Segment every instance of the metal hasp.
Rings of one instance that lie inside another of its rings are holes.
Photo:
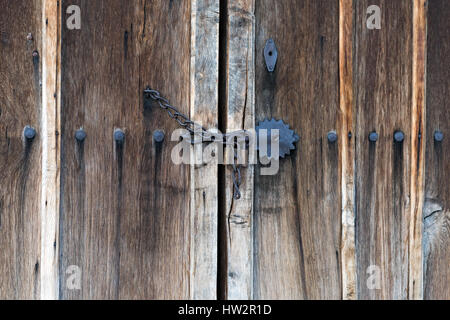
[[[264,50],[265,63],[269,72],[274,72],[277,61],[278,55],[277,49],[275,43],[273,39],[269,39],[266,43]]]
[[[260,143],[259,138],[261,129],[267,130],[267,155],[263,155],[272,160],[271,147],[271,143],[272,135],[271,130],[275,129],[279,130],[279,157],[283,158],[287,155],[290,155],[291,150],[296,150],[295,143],[299,141],[299,136],[293,131],[295,130],[290,129],[289,125],[285,123],[281,120],[269,119],[271,120],[265,119],[256,126],[256,132],[258,139],[258,145],[257,147],[260,151]]]

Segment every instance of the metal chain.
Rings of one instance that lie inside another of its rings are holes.
[[[241,134],[245,134],[245,130],[224,134],[224,139],[221,141],[216,141],[215,136],[202,126],[194,122],[186,115],[182,113],[175,107],[171,105],[167,99],[161,96],[160,92],[148,88],[144,90],[145,97],[153,100],[157,102],[161,109],[166,110],[170,118],[174,119],[180,126],[188,131],[191,137],[190,144],[194,144],[203,143],[203,141],[212,141],[226,145],[233,145],[234,150],[233,165],[232,163],[233,172],[232,179],[234,188],[233,197],[237,200],[241,198],[240,186],[241,184],[241,166],[237,163],[238,155],[236,149],[236,143],[227,141],[229,137],[236,137]],[[200,139],[196,141],[195,136],[198,136]]]

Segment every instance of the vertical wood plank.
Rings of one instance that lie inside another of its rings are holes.
[[[42,33],[42,2],[22,0],[16,1],[0,0],[0,165],[0,299],[40,299],[41,266],[40,245],[41,233],[40,229],[41,173],[41,130],[40,117],[41,113]],[[38,132],[33,140],[24,139],[24,126],[32,126]]]
[[[255,2],[256,30],[256,76],[255,94],[256,100],[256,120],[260,121],[269,118],[283,119],[302,137],[295,152],[280,162],[280,172],[274,176],[261,176],[259,167],[255,169],[254,219],[254,299],[338,299],[342,298],[341,275],[341,169],[339,163],[339,143],[329,143],[326,133],[338,130],[339,114],[339,1],[261,1]],[[273,37],[279,53],[276,69],[272,74],[268,72],[264,62],[263,51],[266,41]]]
[[[412,1],[364,1],[356,1],[355,67],[354,71],[355,75],[354,81],[356,105],[356,178],[356,235],[357,247],[358,299],[408,299],[408,291],[410,210],[411,156],[412,40],[412,24],[413,18]],[[369,30],[366,25],[368,5],[378,5],[381,9],[381,29]],[[394,131],[403,130],[405,138],[403,142],[394,142]],[[368,136],[373,131],[377,131],[379,135],[378,142],[370,142]]]
[[[41,299],[58,299],[58,241],[60,180],[60,54],[60,2],[56,0],[44,0],[42,17],[43,33],[42,82],[42,110],[41,119],[42,141],[42,169],[41,222]]]
[[[340,145],[339,160],[342,168],[341,185],[342,207],[341,253],[342,279],[342,299],[356,299],[357,295],[356,290],[355,222],[355,185],[354,180],[355,168],[354,120],[353,87],[353,0],[340,0],[340,33],[339,40],[340,56],[339,60],[340,76],[340,126],[339,135],[344,138],[339,139]]]
[[[414,0],[413,5],[413,60],[412,81],[413,85],[412,92],[411,131],[411,207],[409,246],[409,299],[416,300],[421,300],[423,297],[423,259],[422,255],[423,225],[423,214],[425,171],[425,139],[421,138],[426,136],[425,128],[426,118],[425,102],[426,50],[426,14],[427,0]]]
[[[254,68],[255,64],[254,48],[255,44],[255,18],[254,14],[255,0],[240,0],[238,1],[227,1],[226,13],[221,13],[226,15],[226,59],[225,106],[224,110],[225,124],[227,132],[251,129],[255,128],[255,72]],[[241,170],[242,177],[241,192],[241,198],[237,200],[233,199],[234,189],[232,178],[233,171],[231,166],[227,166],[225,179],[225,206],[224,210],[226,214],[224,223],[226,230],[226,252],[227,256],[226,267],[226,298],[232,300],[253,299],[253,291],[253,188],[254,168],[251,164]]]
[[[171,133],[179,126],[157,104],[143,98],[143,91],[148,85],[157,90],[182,112],[190,115],[202,110],[201,120],[212,124],[216,122],[215,92],[217,85],[213,72],[217,63],[217,52],[202,52],[197,60],[192,57],[195,45],[213,50],[218,20],[215,1],[91,1],[63,1],[62,11],[72,4],[80,6],[82,14],[82,30],[62,30],[62,111],[61,115],[62,151],[60,238],[60,273],[61,281],[60,296],[64,299],[174,299],[199,297],[214,298],[216,281],[211,282],[216,266],[198,264],[203,257],[205,264],[214,264],[214,251],[204,253],[205,247],[214,245],[216,235],[214,186],[204,186],[198,178],[199,171],[191,173],[189,166],[174,165],[171,160],[172,149],[177,142],[170,141]],[[82,274],[81,290],[71,290],[64,285],[68,277],[65,270],[72,265],[80,267]],[[203,196],[205,190],[205,208],[197,211],[191,202],[193,197]],[[73,134],[81,127],[88,133],[85,142],[76,142]],[[126,135],[124,143],[116,142],[113,138],[114,129],[122,129]],[[165,142],[157,143],[153,138],[154,130],[163,130],[166,135]],[[206,169],[204,173],[213,174],[213,166]],[[200,34],[206,30],[206,39],[202,39]],[[199,283],[203,276],[207,281]],[[197,104],[194,112],[192,102]]]
[[[191,165],[191,172],[191,250],[190,254],[192,263],[190,267],[191,275],[190,299],[217,299],[217,272],[218,262],[217,258],[218,234],[218,166],[217,157],[211,162],[205,162],[205,165]],[[191,118],[198,123],[207,128],[218,128],[218,82],[219,60],[219,25],[220,9],[219,0],[192,0],[191,35]]]
[[[423,210],[424,226],[424,299],[450,299],[450,270],[449,266],[450,258],[450,161],[448,156],[450,148],[450,111],[449,107],[450,89],[450,74],[448,66],[450,65],[450,36],[448,31],[450,27],[450,2],[443,0],[429,0],[428,5],[427,85],[426,102],[427,106],[426,113],[426,156],[425,201]],[[436,131],[442,132],[444,136],[442,141],[435,140],[434,135]]]

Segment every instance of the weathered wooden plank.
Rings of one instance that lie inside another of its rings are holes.
[[[190,299],[217,299],[218,237],[218,167],[217,156],[211,161],[207,161],[208,156],[205,151],[204,164],[191,166],[191,228],[190,232],[191,244],[191,280]],[[191,106],[190,111],[192,119],[208,128],[218,128],[219,113],[218,108],[219,39],[219,25],[220,9],[219,0],[192,0],[191,33]],[[201,151],[202,147],[193,151]]]
[[[225,91],[225,106],[223,110],[227,132],[242,130],[254,129],[255,125],[255,57],[254,53],[255,41],[255,18],[254,14],[255,0],[240,0],[238,1],[228,1],[225,10],[222,14],[226,16],[226,43],[225,66],[226,70]],[[253,293],[253,186],[254,165],[247,165],[241,170],[242,182],[240,189],[241,197],[238,201],[233,199],[234,189],[232,179],[233,171],[231,166],[227,166],[226,176],[224,180],[225,200],[224,210],[225,214],[224,225],[226,229],[225,242],[226,258],[226,275],[225,298],[232,300],[241,299],[253,299]]]
[[[355,185],[354,181],[355,169],[355,147],[353,135],[354,131],[353,77],[353,0],[340,0],[340,33],[339,40],[340,56],[339,60],[340,76],[340,105],[339,136],[348,138],[340,138],[339,155],[339,160],[341,164],[342,229],[341,234],[342,297],[344,299],[356,299],[356,267],[355,244]]]
[[[425,131],[425,95],[426,45],[426,0],[415,0],[413,6],[413,62],[412,79],[413,83],[412,92],[411,133],[411,206],[409,249],[409,299],[415,300],[419,300],[423,298],[423,259],[422,255],[423,231],[423,212],[422,212],[424,197],[425,149],[425,139],[421,138],[426,136]]]
[[[450,148],[450,130],[449,126],[450,120],[449,100],[450,94],[450,74],[448,66],[450,62],[450,36],[448,31],[450,27],[450,2],[443,0],[429,0],[428,4],[427,87],[426,101],[427,105],[426,120],[426,170],[425,187],[424,222],[424,299],[450,299],[450,188],[449,184],[450,178],[450,161],[448,155]],[[443,133],[444,138],[441,142],[434,140],[434,135],[437,130]]]
[[[81,30],[62,30],[62,156],[60,238],[60,255],[61,298],[154,299],[169,299],[201,297],[208,299],[215,290],[216,281],[209,281],[214,275],[213,266],[199,266],[198,261],[203,257],[209,259],[204,263],[214,263],[213,252],[201,253],[208,240],[214,242],[214,186],[202,186],[197,178],[198,172],[194,172],[192,183],[189,167],[174,165],[171,160],[171,151],[176,142],[169,141],[171,132],[178,127],[156,104],[143,98],[143,91],[147,85],[158,90],[183,112],[189,115],[193,102],[197,103],[196,110],[209,111],[200,119],[215,124],[214,74],[205,74],[214,70],[217,63],[217,53],[211,57],[205,52],[197,59],[191,58],[193,45],[214,48],[214,44],[200,38],[203,24],[215,29],[217,22],[216,1],[163,1],[159,2],[137,1],[63,1],[62,11],[72,4],[80,5],[82,16]],[[70,276],[65,272],[70,265],[78,266],[82,273],[81,290],[71,290],[65,285]],[[206,191],[206,208],[198,218],[191,200]],[[113,131],[120,128],[126,133],[125,140],[122,144],[113,140]],[[81,127],[88,133],[84,143],[74,140],[74,132]],[[154,142],[153,133],[159,129],[167,133],[164,143]],[[215,42],[214,30],[208,30],[207,39]],[[209,280],[200,285],[199,280],[204,276]],[[200,8],[207,9],[204,14],[197,14]],[[205,171],[212,174],[215,168],[211,167]]]
[[[42,2],[22,0],[16,1],[0,0],[0,164],[0,299],[40,299],[40,280],[41,282],[40,242],[41,234],[40,230],[41,152],[41,127],[40,123],[41,105],[41,87],[42,17]],[[32,126],[38,132],[33,140],[24,139],[24,126]]]
[[[341,277],[341,169],[339,163],[339,143],[329,143],[327,133],[338,129],[340,104],[339,93],[339,1],[312,1],[308,0],[294,1],[262,1],[255,2],[256,30],[256,84],[255,89],[257,122],[266,118],[284,119],[302,136],[295,152],[280,163],[279,173],[274,176],[261,176],[259,167],[255,170],[254,209],[254,272],[253,297],[259,299],[338,299],[342,298]],[[263,55],[264,46],[269,38],[274,38],[279,54],[277,66],[273,74],[267,71]]]
[[[59,213],[60,205],[59,201],[60,189],[60,67],[60,25],[61,19],[59,0],[43,0],[43,8],[42,23],[43,29],[42,80],[42,110],[41,114],[42,138],[42,169],[41,222],[41,299],[57,299],[58,295],[58,241]]]
[[[408,282],[409,260],[408,261],[410,210],[410,176],[412,80],[412,29],[413,13],[411,1],[364,1],[356,1],[356,17],[354,86],[356,103],[356,232],[357,247],[358,297],[362,299],[408,299]],[[381,29],[368,29],[366,23],[368,16],[366,12],[369,5],[378,5],[381,10]],[[405,138],[402,142],[394,142],[394,131],[403,130]],[[370,142],[368,136],[373,131],[379,132],[378,142]]]

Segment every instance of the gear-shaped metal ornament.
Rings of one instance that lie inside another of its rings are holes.
[[[275,158],[272,154],[271,149],[272,129],[279,130],[279,157],[283,158],[287,155],[290,155],[291,150],[296,150],[295,143],[299,141],[299,136],[293,131],[295,130],[290,129],[289,125],[285,123],[281,120],[269,119],[271,120],[266,119],[263,121],[258,123],[256,127],[256,132],[258,139],[258,145],[257,147],[260,152],[259,134],[261,129],[267,129],[267,155],[259,155],[267,158],[271,160]]]

